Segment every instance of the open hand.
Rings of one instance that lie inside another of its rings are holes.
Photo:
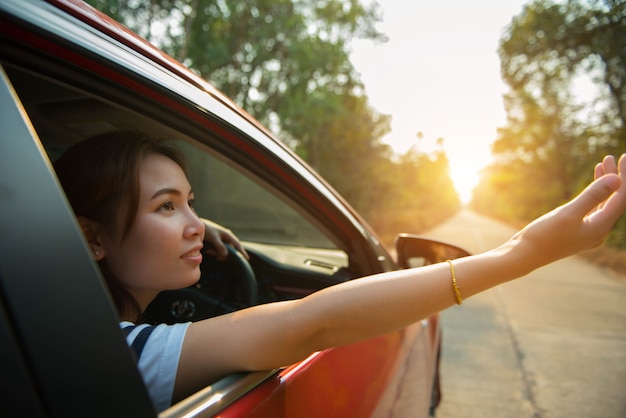
[[[601,244],[616,222],[626,209],[626,154],[623,154],[617,164],[612,156],[605,157],[603,161],[596,165],[594,174],[595,180],[575,198],[534,221],[519,232],[509,242],[531,270],[560,259]]]

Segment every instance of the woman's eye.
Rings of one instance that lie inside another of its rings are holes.
[[[167,211],[172,211],[174,210],[174,206],[172,202],[165,202],[162,206],[161,204],[161,209]]]
[[[188,199],[188,204],[190,208],[195,210],[195,201],[194,199],[190,199],[189,201]]]

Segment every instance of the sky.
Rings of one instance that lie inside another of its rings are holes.
[[[490,146],[496,138],[497,127],[505,125],[506,116],[503,104],[503,95],[507,89],[500,76],[500,63],[497,53],[498,42],[502,31],[521,10],[527,0],[409,0],[378,0],[383,13],[383,21],[376,27],[390,38],[388,42],[379,44],[369,41],[354,41],[351,59],[365,86],[371,105],[379,112],[392,116],[392,132],[382,139],[400,154],[414,146],[425,152],[432,151],[438,138],[444,138],[444,149],[450,161],[452,178],[463,202],[468,202],[472,188],[478,183],[478,171],[491,161]],[[418,141],[417,132],[423,133],[423,139]]]

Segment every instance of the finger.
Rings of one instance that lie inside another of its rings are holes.
[[[614,156],[609,155],[604,158],[602,162],[604,175],[605,174],[614,173],[618,173],[617,167]]]
[[[230,244],[238,251],[247,259],[249,259],[249,256],[247,252],[240,242],[237,238],[230,234],[227,234],[222,237],[224,241],[228,242]]]
[[[616,177],[619,181],[619,185],[616,190],[608,199],[603,208],[603,211],[607,212],[607,216],[618,218],[626,209],[626,154],[623,154],[620,158],[617,167],[618,176],[609,176],[612,177]]]
[[[594,179],[598,179],[604,175],[612,173],[617,173],[617,166],[615,162],[615,158],[610,155],[603,157],[603,161],[599,163],[595,166],[594,173]],[[599,210],[603,208],[606,202],[604,201],[593,210]]]
[[[618,176],[614,174],[609,174],[601,177],[593,182],[566,206],[572,211],[572,215],[582,218],[587,214],[600,205],[604,205],[603,211],[607,210],[606,206],[611,200],[607,201],[620,186],[622,182]],[[616,211],[620,208],[617,207],[611,211]]]
[[[247,252],[243,246],[241,244],[237,243],[237,244],[235,247],[248,261],[250,257]]]
[[[603,163],[599,162],[601,163],[597,163],[594,169],[594,180],[596,180],[603,176],[604,174],[604,168]]]
[[[594,180],[596,180],[600,178],[605,174],[603,162],[598,162],[600,163],[597,163],[594,169]],[[601,204],[592,209],[592,212],[598,210],[602,209],[604,202],[601,203]]]
[[[217,250],[211,249],[206,249],[205,252],[208,255],[220,261],[224,261],[228,259],[227,255],[221,254],[216,251]]]
[[[210,234],[210,236],[204,238],[213,246],[213,251],[217,253],[218,256],[224,257],[228,255],[228,251],[224,244],[219,236],[212,234]],[[207,253],[210,253],[211,250],[207,249]]]

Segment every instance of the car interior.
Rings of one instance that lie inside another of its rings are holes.
[[[249,261],[232,249],[227,261],[221,261],[205,256],[201,266],[202,276],[193,287],[161,293],[146,312],[146,320],[167,323],[193,321],[230,312],[256,304],[298,298],[333,284],[356,277],[343,244],[309,213],[289,196],[279,191],[232,159],[220,153],[183,131],[116,102],[110,97],[105,98],[69,83],[65,84],[15,65],[2,63],[6,72],[27,113],[52,165],[65,149],[79,141],[105,132],[129,130],[138,130],[153,137],[170,139],[183,151],[190,165],[190,180],[196,196],[196,210],[199,215],[231,230],[241,240],[250,256]],[[211,137],[214,142],[219,143],[219,138]]]

